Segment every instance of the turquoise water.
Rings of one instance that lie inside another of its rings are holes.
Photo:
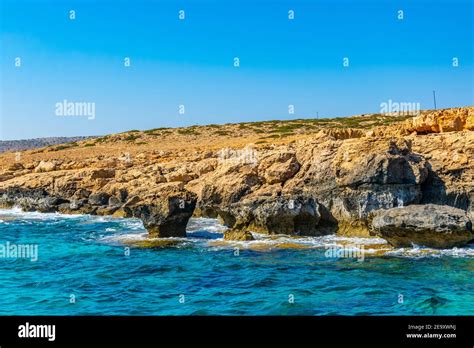
[[[0,210],[0,244],[30,244],[38,246],[38,261],[25,258],[0,258],[0,315],[447,315],[474,315],[474,247],[453,250],[407,249],[393,250],[381,256],[375,256],[375,245],[383,240],[353,239],[330,237],[296,239],[297,245],[305,249],[283,248],[282,243],[296,242],[285,237],[272,238],[261,236],[256,242],[222,243],[222,226],[212,219],[192,219],[188,227],[188,238],[179,240],[178,246],[166,248],[143,248],[130,246],[130,242],[146,239],[146,232],[139,220],[86,216],[71,216],[55,214],[24,213],[15,210]],[[326,257],[326,248],[342,243],[356,244],[366,252],[364,259]]]

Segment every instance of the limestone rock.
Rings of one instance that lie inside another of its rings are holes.
[[[208,173],[214,171],[217,166],[217,159],[213,158],[208,158],[200,161],[193,167],[193,170],[200,176]]]
[[[407,129],[408,132],[416,131],[418,133],[437,133],[458,131],[467,130],[474,130],[474,110],[471,108],[455,108],[451,109],[437,110],[422,113],[408,122]]]
[[[376,234],[385,239],[392,245],[398,247],[409,247],[415,245],[438,248],[448,248],[456,246],[461,246],[473,239],[472,230],[472,224],[464,211],[453,207],[428,204],[426,205],[413,205],[401,208],[396,208],[375,211],[373,215],[371,227]]]
[[[168,190],[163,191],[154,199],[148,204],[143,204],[134,208],[133,211],[134,216],[140,218],[151,236],[158,237],[186,237],[186,227],[189,220],[193,213],[196,203],[196,195],[188,191]]]
[[[36,205],[35,210],[41,212],[47,213],[50,212],[55,212],[58,210],[58,206],[65,203],[69,203],[68,201],[60,197],[50,196],[48,196],[44,198],[39,200]]]
[[[94,180],[95,179],[103,179],[114,178],[115,176],[115,170],[111,168],[105,168],[101,169],[97,169],[92,171],[90,177],[90,179]]]
[[[255,240],[255,239],[252,234],[248,231],[242,230],[228,230],[224,232],[224,240],[246,241],[250,241]]]
[[[364,136],[366,136],[366,132],[362,130],[354,128],[337,128],[335,129],[326,129],[321,131],[320,135],[325,135],[330,137],[336,140],[342,140],[354,138],[360,138]]]
[[[273,234],[304,235],[322,235],[327,233],[326,226],[320,226],[321,217],[320,206],[313,198],[301,196],[289,196],[285,197],[264,197],[252,199],[248,199],[241,202],[232,204],[229,206],[218,209],[218,213],[226,225],[234,229],[241,230],[251,230],[264,233]]]
[[[109,200],[110,195],[104,192],[100,192],[92,194],[88,197],[88,200],[89,204],[99,206],[107,205]]]
[[[253,225],[262,228],[272,234],[318,235],[323,234],[318,230],[318,226],[321,216],[319,209],[319,204],[312,198],[294,196],[296,197],[279,197],[270,199],[263,202],[253,211],[254,218]]]
[[[133,217],[133,213],[131,209],[128,207],[121,207],[113,212],[112,216],[114,217],[123,218],[128,218]]]
[[[11,179],[14,178],[14,175],[8,173],[6,174],[0,174],[0,182],[6,181]]]
[[[286,152],[278,152],[262,159],[258,167],[258,171],[268,184],[272,184],[284,182],[291,178],[296,174],[300,167],[300,165],[298,162],[294,153]]]
[[[141,201],[140,197],[138,196],[131,196],[133,197],[129,197],[129,199],[125,202],[124,207],[131,207],[137,205],[137,203]]]
[[[95,213],[98,215],[102,215],[104,216],[108,215],[112,215],[120,208],[116,206],[108,206],[106,207],[99,207],[96,211]]]
[[[120,199],[114,196],[110,196],[108,202],[108,206],[113,207],[117,207],[121,205],[121,203]]]
[[[197,177],[194,173],[189,173],[183,170],[179,170],[177,171],[173,171],[168,174],[165,175],[166,180],[169,182],[188,182],[196,178]]]
[[[167,182],[167,180],[165,176],[161,174],[158,174],[154,176],[155,180],[155,182],[156,184],[163,183]]]
[[[24,168],[24,166],[20,163],[18,162],[14,162],[16,163],[12,163],[9,167],[8,165],[7,171],[13,172],[21,170],[25,169]]]
[[[91,191],[84,189],[83,190],[82,188],[75,191],[72,198],[75,199],[82,199],[86,198],[86,199],[90,196],[91,192]]]
[[[262,182],[258,175],[255,167],[250,165],[231,165],[223,164],[214,171],[206,175],[196,190],[201,204],[199,206],[202,210],[206,210],[206,205],[220,205],[224,206],[238,201],[253,190],[261,186]]]
[[[343,152],[334,164],[336,176],[336,181],[339,186],[350,186],[354,187],[364,184],[376,184],[381,185],[404,184],[418,185],[423,183],[426,179],[428,175],[428,169],[424,160],[419,156],[411,152],[411,143],[404,141],[397,142],[392,140],[384,144],[385,149],[367,147],[367,151],[361,153],[355,149],[352,151]]]
[[[45,172],[50,172],[56,170],[57,166],[55,163],[46,161],[41,161],[38,165],[34,170],[34,172],[38,173]]]

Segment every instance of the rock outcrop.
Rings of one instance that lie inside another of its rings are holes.
[[[474,130],[474,110],[471,108],[454,108],[454,109],[425,112],[418,117],[414,118],[407,123],[406,128],[406,132],[416,132],[421,134],[426,133],[438,133],[468,130]]]
[[[186,226],[194,211],[196,203],[196,195],[188,191],[183,190],[179,191],[175,190],[173,191],[167,191],[166,194],[162,194],[152,199],[150,204],[143,204],[135,207],[133,215],[141,219],[151,236],[158,237],[186,237]]]
[[[255,239],[252,234],[251,232],[244,230],[228,230],[224,232],[224,240],[243,241],[251,241]]]
[[[341,142],[335,142],[324,138],[314,144],[308,145],[312,152],[301,154],[310,158],[304,161],[305,165],[284,188],[283,193],[302,192],[309,196],[314,197],[328,210],[331,216],[339,222],[339,234],[369,236],[369,230],[367,222],[368,215],[372,210],[385,209],[419,203],[422,198],[422,184],[426,181],[429,171],[429,166],[422,156],[413,152],[411,148],[411,141],[407,139],[384,138],[380,139],[363,138],[359,139],[351,139]]]
[[[86,190],[77,190],[70,200],[51,195],[45,189],[26,189],[18,187],[14,187],[4,190],[0,190],[0,207],[10,207],[17,205],[26,211],[73,213],[103,215],[113,215],[119,217],[135,217],[141,219],[152,237],[186,237],[186,226],[193,213],[196,203],[196,195],[186,190],[180,190],[173,187],[166,187],[152,197],[148,197],[146,201],[142,201],[135,196],[123,203],[120,199],[103,192],[88,195]]]
[[[448,206],[443,206],[428,204],[426,205],[413,205],[406,207],[375,211],[373,214],[371,227],[375,234],[385,239],[392,245],[396,247],[409,247],[414,245],[438,248],[449,248],[463,245],[473,239],[472,228],[472,224],[465,211]]]
[[[19,187],[12,187],[0,192],[0,207],[9,208],[15,205],[19,206],[25,211],[53,212],[57,210],[59,205],[68,202],[60,197],[49,195],[47,191],[41,188],[32,190],[26,189]]]
[[[227,226],[233,229],[242,230],[249,230],[261,233],[314,236],[323,235],[329,233],[327,221],[322,222],[322,215],[320,211],[321,207],[316,200],[310,197],[298,196],[290,196],[284,197],[280,196],[278,197],[258,197],[244,200],[218,209],[218,214]]]

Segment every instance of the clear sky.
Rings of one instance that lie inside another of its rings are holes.
[[[331,117],[380,111],[380,104],[387,101],[420,103],[422,109],[433,108],[432,90],[436,90],[438,108],[474,105],[473,1],[469,0],[251,0],[154,0],[73,0],[69,1],[35,0],[0,0],[1,125],[0,140],[53,136],[96,135],[135,129],[277,119]],[[95,103],[95,118],[55,115],[56,103],[64,101]],[[288,20],[288,10],[294,10],[295,19]],[[125,56],[130,58],[131,67],[124,67]],[[240,57],[240,67],[234,67],[234,57]],[[180,9],[185,11],[185,20],[178,19]],[[294,115],[287,113],[290,104],[295,106]],[[349,58],[349,67],[343,67],[343,57]],[[453,67],[453,57],[458,57],[459,67]],[[185,114],[179,114],[179,105],[185,105]],[[77,18],[70,20],[70,10],[74,10]],[[398,10],[403,10],[403,20],[398,19]],[[15,66],[17,56],[21,59],[21,67]]]

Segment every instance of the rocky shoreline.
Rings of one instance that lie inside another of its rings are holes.
[[[229,229],[223,238],[231,240],[252,240],[252,232],[293,235],[316,236],[331,234],[366,237],[375,236],[383,238],[396,247],[418,245],[440,248],[461,246],[473,240],[472,223],[474,216],[474,106],[425,112],[396,125],[379,126],[366,130],[346,128],[328,128],[300,139],[272,144],[248,144],[240,148],[200,149],[188,153],[148,150],[133,156],[92,154],[81,160],[71,160],[64,156],[43,160],[37,159],[4,161],[0,173],[0,207],[20,206],[25,211],[53,212],[102,215],[140,218],[152,237],[182,237],[186,235],[186,226],[191,216],[218,217]]]

